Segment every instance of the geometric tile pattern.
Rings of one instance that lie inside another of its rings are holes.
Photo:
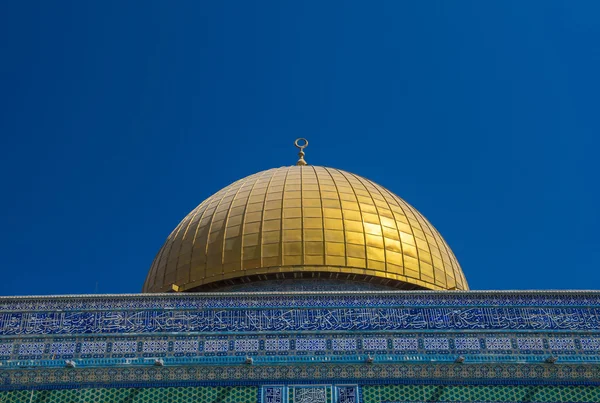
[[[331,292],[229,294],[78,297],[0,297],[0,390],[39,387],[70,387],[74,385],[119,386],[160,385],[221,386],[307,383],[333,385],[328,389],[332,400],[346,393],[334,386],[362,381],[389,383],[437,380],[481,383],[488,379],[535,383],[541,380],[555,384],[569,382],[600,384],[600,293],[582,292],[388,292]],[[65,368],[65,360],[73,360],[77,368]],[[464,364],[454,364],[460,355],[464,358]],[[246,357],[251,357],[253,365],[246,365]]]
[[[387,339],[382,337],[376,338],[371,337],[367,338],[363,338],[362,341],[363,349],[366,350],[387,350],[388,346]]]
[[[20,344],[18,351],[19,351],[19,355],[25,356],[34,355],[40,355],[44,353],[44,351],[45,343],[41,342],[37,342],[39,343],[24,343]]]
[[[13,343],[0,343],[0,356],[9,356],[12,354],[13,348],[14,347]]]
[[[274,351],[281,352],[290,350],[290,340],[287,338],[267,338],[265,341],[265,350],[268,351]]]
[[[542,339],[538,337],[522,337],[524,338],[519,337],[518,339],[517,337],[517,345],[520,351],[521,350],[542,350],[544,349]]]
[[[329,355],[334,362],[344,356],[357,358],[363,355],[388,356],[387,360],[405,360],[407,353],[422,360],[431,357],[437,360],[453,360],[452,355],[465,355],[470,363],[485,361],[498,356],[505,361],[522,361],[539,362],[549,355],[557,355],[561,361],[578,358],[581,362],[600,362],[600,337],[574,333],[446,333],[444,337],[423,333],[384,334],[372,333],[353,333],[353,337],[336,334],[310,335],[287,335],[281,331],[280,336],[269,335],[241,336],[233,334],[218,336],[200,334],[184,336],[176,335],[155,336],[151,335],[125,336],[88,336],[81,338],[48,337],[35,340],[15,338],[5,339],[0,345],[0,363],[18,360],[27,361],[29,365],[37,360],[45,360],[39,365],[62,366],[64,359],[76,359],[81,364],[101,358],[123,360],[134,358],[173,358],[172,363],[186,363],[188,359],[207,357],[203,362],[218,362],[224,358],[250,355],[255,358],[265,357],[263,361],[269,362],[283,356],[287,362],[300,361],[308,354]]]
[[[458,350],[464,350],[475,351],[480,350],[481,346],[478,338],[474,337],[458,337],[454,340],[455,348]]]
[[[510,337],[504,337],[493,336],[486,338],[485,344],[489,350],[510,350],[513,348]]]
[[[589,386],[572,386],[476,385],[362,385],[363,403],[400,402],[526,402],[600,402],[600,388]],[[158,402],[181,403],[195,402],[210,403],[257,403],[258,389],[252,386],[239,387],[226,387],[210,386],[208,387],[166,387],[144,388],[93,388],[53,390],[28,390],[0,391],[0,402],[5,403],[42,402],[49,403],[81,402],[116,403],[154,403]],[[262,403],[285,403],[282,387],[264,387]],[[351,394],[355,387],[344,387],[337,387],[337,403],[358,403],[358,396]],[[322,390],[331,388],[323,386],[307,387],[316,389],[313,402],[322,402]],[[295,393],[302,388],[290,387],[291,393],[289,403],[302,402]],[[325,397],[327,402],[331,401],[329,392]]]
[[[144,366],[97,367],[18,369],[1,369],[0,374],[0,389],[54,387],[72,387],[85,381],[85,385],[106,387],[155,386],[191,385],[206,386],[212,385],[231,386],[232,382],[257,385],[307,382],[338,383],[352,382],[360,384],[362,380],[368,383],[390,384],[442,382],[447,383],[484,384],[488,381],[530,384],[550,383],[554,385],[567,384],[588,384],[600,386],[600,366],[592,364],[479,364],[475,365],[446,363],[406,364],[387,363],[381,364],[332,364],[320,363],[316,365],[304,364],[245,365],[241,363],[236,365],[197,365],[156,367],[151,360]]]
[[[364,403],[399,402],[497,402],[600,402],[600,388],[588,386],[522,386],[514,385],[508,386],[484,385],[467,385],[461,386],[443,385],[364,385],[362,389]]]
[[[425,349],[428,350],[448,350],[449,348],[449,342],[448,338],[441,338],[437,337],[433,338],[428,337],[423,340],[423,344]]]
[[[358,348],[357,339],[353,338],[335,338],[331,340],[332,350],[337,351],[355,352]],[[364,341],[363,344],[364,347]]]
[[[285,395],[285,391],[283,386],[262,386],[262,403],[286,403]]]
[[[106,353],[107,349],[107,341],[85,341],[81,343],[80,353],[83,355],[92,354],[98,355]]]
[[[266,293],[260,294],[243,292],[223,293],[212,293],[208,296],[190,293],[168,294],[142,294],[113,296],[97,295],[77,295],[62,297],[0,297],[0,312],[50,312],[57,311],[74,312],[82,310],[180,310],[195,309],[244,308],[303,307],[307,308],[326,307],[383,307],[394,306],[417,307],[446,307],[467,306],[472,308],[491,307],[600,307],[600,291],[471,291],[465,292],[371,291],[341,290],[335,293],[318,291],[299,293],[290,290],[284,298],[280,294]],[[544,317],[539,315],[537,325],[543,325]],[[511,313],[511,321],[519,321],[518,317]],[[31,321],[30,331],[35,329],[36,321]],[[323,279],[315,280],[319,285],[323,285]],[[491,317],[487,320],[496,320],[499,318]]]
[[[359,403],[359,397],[358,386],[354,385],[351,386],[345,385],[341,386],[335,386],[335,403]]]
[[[257,387],[177,387],[155,388],[110,388],[32,391],[27,390],[4,392],[0,392],[0,403],[24,403],[28,402],[61,403],[81,402],[98,403],[155,403],[159,402],[180,403],[194,402],[211,403],[257,403]]]

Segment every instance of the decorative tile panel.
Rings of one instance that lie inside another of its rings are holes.
[[[363,349],[366,350],[387,350],[388,348],[387,339],[385,338],[364,338],[362,341]]]
[[[290,394],[293,395],[293,403],[328,403],[327,387],[323,386],[298,386],[293,388],[293,393]]]
[[[296,340],[296,350],[301,351],[324,351],[326,348],[326,340],[322,338],[300,338]]]
[[[290,350],[290,340],[286,338],[270,338],[265,340],[265,350],[268,351],[274,351],[281,352]]]
[[[435,356],[435,360],[453,360],[451,354],[469,354],[469,363],[486,362],[491,358],[517,362],[540,362],[542,353],[557,355],[559,360],[566,359],[561,355],[568,355],[570,361],[577,358],[582,362],[600,362],[600,344],[592,337],[580,337],[572,333],[476,333],[445,333],[444,337],[434,336],[430,333],[406,332],[399,334],[352,333],[356,337],[344,337],[338,334],[273,336],[273,335],[240,336],[233,334],[218,336],[200,334],[183,338],[178,335],[155,336],[142,334],[124,339],[121,335],[93,337],[89,336],[80,338],[48,337],[36,340],[37,352],[26,353],[28,341],[20,348],[19,338],[6,338],[3,343],[7,345],[0,355],[0,363],[17,360],[28,360],[19,365],[31,365],[31,360],[45,360],[42,365],[49,366],[64,365],[63,358],[77,359],[84,366],[87,359],[109,358],[114,359],[127,359],[135,357],[162,357],[171,358],[171,363],[185,363],[188,358],[198,363],[206,356],[208,362],[217,363],[230,357],[251,354],[254,358],[265,361],[276,360],[279,355],[289,362],[304,360],[308,352],[315,352],[321,356],[328,355],[330,361],[360,360],[359,356],[365,354],[389,354],[388,360],[428,360],[429,356],[444,353],[442,357]],[[112,361],[113,365],[124,364],[119,361]],[[17,348],[10,348],[12,342]]]
[[[409,350],[418,350],[418,339],[413,337],[409,338],[404,337],[402,338],[394,338],[393,341],[393,349],[396,350],[400,351]]]
[[[199,342],[196,340],[175,340],[173,343],[173,353],[197,353],[199,349]]]
[[[262,403],[284,403],[284,386],[263,386],[263,398]]]
[[[89,341],[85,341],[81,343],[81,351],[80,349],[81,354],[102,354],[106,353],[107,347],[107,342],[103,341],[97,341],[93,342]]]
[[[56,343],[51,343],[49,353],[53,355],[71,355],[75,353],[76,346],[76,342],[54,342]]]
[[[229,347],[229,343],[228,340],[224,340],[220,339],[218,340],[208,340],[204,342],[204,351],[207,352],[224,352],[228,351]]]
[[[150,341],[147,341],[143,342],[142,352],[146,353],[166,353],[168,350],[169,343],[165,340],[154,340]]]
[[[0,402],[5,403],[116,403],[212,403],[257,403],[257,387],[252,386],[234,387],[210,386],[202,386],[200,387],[161,387],[139,388],[84,388],[56,390],[24,390],[5,392],[0,392]]]
[[[457,337],[454,341],[456,351],[457,350],[480,350],[481,346],[480,345],[479,339],[474,337]]]
[[[234,341],[234,350],[238,352],[254,352],[259,350],[259,340],[257,339],[239,339]]]
[[[272,382],[294,384],[301,382],[312,383],[316,382],[327,383],[357,382],[387,384],[426,383],[442,382],[446,385],[458,383],[472,385],[486,384],[487,380],[509,384],[521,384],[538,386],[547,384],[556,385],[593,385],[600,389],[600,365],[564,364],[555,365],[541,364],[496,364],[459,365],[451,363],[398,364],[394,363],[327,364],[321,362],[317,365],[303,364],[220,365],[190,365],[180,366],[168,365],[158,368],[148,361],[145,365],[137,366],[57,368],[7,369],[0,370],[0,389],[73,387],[76,379],[86,380],[86,385],[91,386],[115,387],[136,386],[153,387],[190,384],[191,385],[208,385],[231,386],[232,382],[243,382],[250,385],[264,385]]]
[[[357,339],[351,338],[335,338],[331,340],[332,346],[332,350],[337,351],[353,351],[357,350]]]
[[[44,353],[45,343],[41,342],[39,343],[22,343],[19,347],[19,354],[22,355],[40,355]]]
[[[455,402],[460,403],[479,403],[488,402],[492,403],[529,402],[600,402],[600,389],[588,386],[518,385],[446,385],[442,386],[436,385],[366,385],[362,387],[364,403],[380,403],[384,402],[395,403]]]
[[[0,356],[4,356],[11,355],[13,350],[13,343],[0,343]]]
[[[571,338],[552,338],[548,339],[548,344],[551,350],[575,350],[575,344],[573,339]]]
[[[484,402],[596,402],[600,401],[600,389],[592,386],[577,386],[483,385],[464,386],[450,385],[441,388],[437,385],[363,385],[364,403],[399,402],[463,402],[467,403]],[[187,387],[114,388],[85,388],[73,390],[64,389],[52,390],[26,390],[0,391],[0,402],[7,403],[52,402],[52,403],[67,402],[138,403],[191,403],[257,403],[257,388],[253,386],[235,387],[201,386]],[[279,400],[265,401],[265,387],[262,392],[263,398],[262,403],[285,403]]]
[[[581,342],[581,346],[583,350],[600,352],[600,338],[594,338],[582,337],[580,341]]]
[[[306,383],[322,380],[331,385],[358,380],[394,382],[406,379],[454,379],[459,383],[472,379],[499,379],[529,382],[534,380],[592,382],[600,383],[600,341],[598,293],[496,293],[336,292],[332,293],[309,293],[221,294],[152,296],[0,299],[0,389],[42,384],[60,387],[72,385],[74,379],[107,383],[182,382],[259,382]],[[468,365],[455,365],[454,361],[461,354]],[[154,366],[154,358],[164,358],[165,367]],[[76,368],[64,369],[66,359],[73,360]],[[245,365],[246,355],[252,357],[254,365]],[[364,363],[368,354],[374,358],[374,363]],[[546,360],[551,356],[557,360],[552,366]]]
[[[448,350],[449,348],[449,340],[446,338],[424,338],[423,343],[425,350]]]
[[[117,341],[112,343],[112,352],[115,353],[120,354],[124,354],[135,353],[137,350],[137,342],[135,341]]]
[[[309,311],[305,309],[231,309],[222,311],[208,310],[181,311],[177,310],[135,311],[106,311],[54,312],[25,314],[18,312],[5,313],[0,325],[0,334],[5,336],[30,334],[47,335],[71,335],[97,333],[115,334],[120,333],[187,332],[234,332],[241,333],[275,331],[279,332],[316,331],[338,331],[449,330],[496,330],[537,331],[546,330],[585,331],[600,330],[600,307],[584,308],[546,308],[530,307],[508,308],[497,307],[477,308],[461,306],[453,308],[380,308],[376,307],[362,308],[315,308]]]
[[[487,349],[492,350],[508,350],[512,349],[511,339],[508,337],[497,337],[489,336],[485,338],[485,344]]]
[[[307,293],[287,292],[283,295],[271,293],[260,294],[239,292],[229,293],[214,293],[209,296],[194,294],[141,294],[110,296],[85,295],[62,297],[0,297],[0,312],[51,312],[56,311],[75,312],[83,310],[184,310],[231,308],[242,308],[257,309],[278,307],[293,308],[337,307],[341,306],[350,308],[375,307],[467,307],[472,308],[491,307],[591,307],[596,308],[600,306],[600,291],[494,291],[445,292],[421,291],[364,291],[319,292]],[[489,317],[485,321],[496,321],[497,317]],[[535,322],[543,323],[543,316]]]
[[[517,345],[520,350],[542,350],[544,349],[543,342],[541,338],[525,337],[523,338],[517,338]]]
[[[350,386],[345,385],[341,386],[336,386],[336,403],[359,403],[358,396],[358,386],[354,385]]]

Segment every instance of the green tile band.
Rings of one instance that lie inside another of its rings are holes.
[[[362,387],[363,397],[363,403],[422,402],[554,402],[600,402],[600,387],[588,386],[529,386],[467,385],[463,386],[425,385],[367,385]]]

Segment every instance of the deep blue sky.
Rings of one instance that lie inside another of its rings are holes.
[[[348,170],[378,182],[412,203],[441,231],[460,261],[472,289],[600,289],[600,166],[600,2],[596,1],[308,1],[304,2],[230,1],[151,2],[147,1],[6,1],[0,3],[0,172],[3,192],[0,201],[0,295],[139,292],[154,255],[177,222],[205,198],[235,180],[264,169],[295,163],[294,138],[308,137],[307,162]]]

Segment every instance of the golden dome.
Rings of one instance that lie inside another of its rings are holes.
[[[143,292],[196,291],[214,288],[224,285],[274,278],[291,278],[314,277],[368,281],[406,289],[450,289],[467,290],[468,286],[458,262],[449,247],[437,231],[416,209],[386,189],[362,177],[338,169],[303,165],[266,170],[237,181],[208,198],[186,216],[170,235],[155,258],[145,281]]]

